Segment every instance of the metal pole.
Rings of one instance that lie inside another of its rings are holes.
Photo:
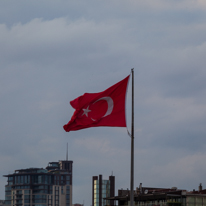
[[[132,111],[131,128],[131,168],[130,185],[130,206],[133,206],[134,196],[134,69],[131,69],[132,75]]]

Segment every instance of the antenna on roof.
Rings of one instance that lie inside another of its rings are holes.
[[[68,161],[68,142],[67,144],[67,148],[66,157],[66,161]]]

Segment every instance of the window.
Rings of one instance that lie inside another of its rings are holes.
[[[46,197],[48,196],[44,195],[33,195],[32,198],[33,203],[46,203],[47,202],[47,198]]]
[[[24,182],[25,184],[29,184],[30,182],[30,175],[25,175],[25,179]]]
[[[41,184],[42,182],[42,176],[40,174],[38,177],[38,184]]]
[[[44,177],[44,183],[47,184],[48,184],[48,176],[46,174]]]
[[[5,200],[11,200],[11,196],[7,196],[6,195]]]
[[[16,194],[22,194],[22,190],[18,190],[17,189]]]
[[[70,186],[66,186],[66,194],[70,194]]]
[[[30,190],[24,190],[24,194],[30,194]]]
[[[13,185],[13,176],[9,177],[8,178],[8,185]]]
[[[24,176],[20,176],[20,181],[22,185],[24,182]]]
[[[9,181],[13,181],[13,176],[11,176],[9,177],[8,178]]]
[[[30,199],[24,199],[24,203],[30,203]]]
[[[5,204],[7,205],[11,205],[11,200],[5,200]]]
[[[53,191],[52,186],[49,186],[49,194],[52,194]]]
[[[22,177],[18,176],[17,175],[18,181],[18,183],[21,184],[21,179],[20,178]]]
[[[15,184],[18,184],[18,178],[19,177],[15,176]]]
[[[6,191],[5,193],[6,197],[7,195],[11,195],[11,191]]]
[[[11,191],[11,187],[9,187],[11,186],[7,187],[6,186],[5,191]]]

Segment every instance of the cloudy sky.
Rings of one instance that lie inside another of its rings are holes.
[[[92,176],[102,174],[105,180],[113,173],[116,178],[116,190],[122,188],[130,188],[130,139],[125,128],[110,128],[104,127],[84,129],[79,131],[66,133],[62,128],[70,119],[74,111],[69,102],[85,92],[99,92],[104,90],[129,75],[132,67],[134,68],[135,90],[135,158],[134,187],[139,186],[140,181],[144,186],[159,187],[176,187],[189,190],[197,189],[200,182],[206,188],[205,176],[206,172],[206,68],[206,4],[204,0],[106,0],[102,1],[90,0],[85,1],[51,0],[6,0],[1,0],[0,5],[0,127],[1,134],[0,155],[0,199],[4,199],[4,186],[7,180],[3,176],[17,169],[36,167],[45,168],[50,161],[64,160],[66,156],[66,147],[67,141],[69,146],[69,159],[73,161],[73,203],[83,203],[87,206],[92,205]],[[127,122],[130,131],[131,107],[131,83],[130,81],[127,97]]]

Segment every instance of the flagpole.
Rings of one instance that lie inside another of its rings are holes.
[[[132,77],[132,113],[131,117],[132,115],[131,122],[131,168],[130,185],[130,206],[133,206],[134,196],[134,68],[131,69]]]

